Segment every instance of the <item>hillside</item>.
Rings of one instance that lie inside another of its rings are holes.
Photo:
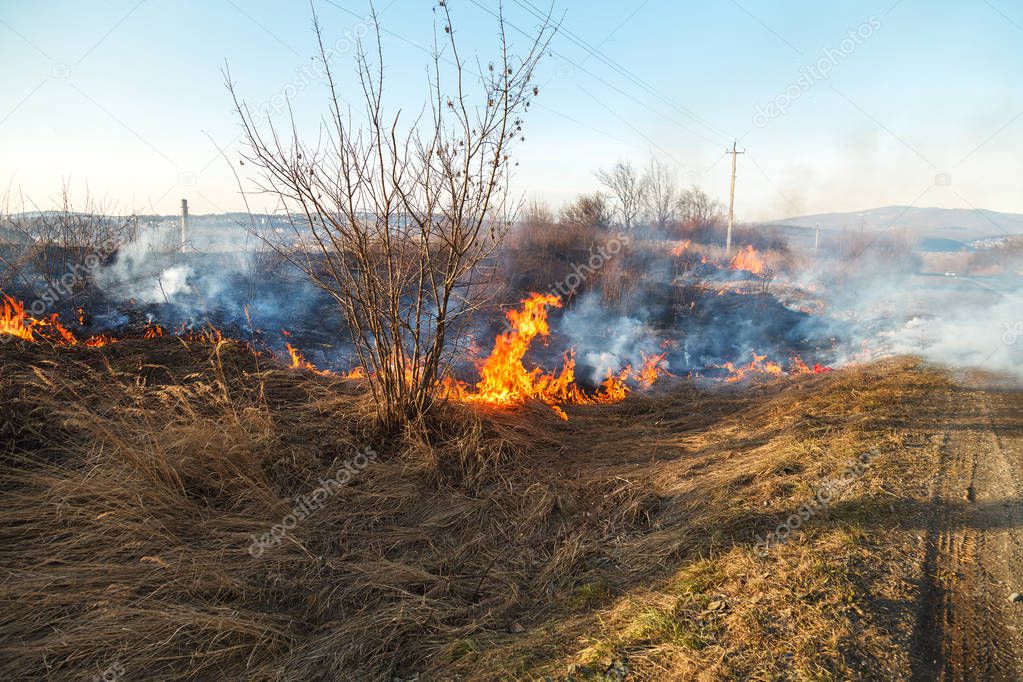
[[[771,221],[766,224],[812,229],[819,225],[822,230],[837,231],[864,231],[869,233],[889,230],[906,232],[918,239],[948,239],[964,242],[1001,236],[1023,234],[1023,214],[1002,213],[984,209],[953,209],[899,206],[888,206],[854,212],[818,214],[792,217]]]

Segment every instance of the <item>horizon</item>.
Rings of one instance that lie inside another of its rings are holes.
[[[729,2],[713,8],[647,0],[624,6],[604,1],[582,7],[556,2],[551,13],[561,26],[539,71],[540,96],[526,119],[525,142],[517,147],[513,191],[527,201],[542,200],[556,208],[599,186],[593,173],[625,158],[642,169],[653,156],[670,165],[683,184],[698,186],[719,202],[727,202],[728,164],[723,150],[736,138],[747,153],[739,158],[735,217],[741,222],[763,222],[813,214],[863,211],[862,206],[928,206],[1023,213],[1023,203],[1011,179],[1019,174],[1021,162],[1005,150],[1021,140],[1023,107],[1012,82],[1023,58],[1013,51],[1023,21],[992,2],[970,7],[899,0],[821,8],[803,2],[779,8],[764,2]],[[10,6],[0,11],[0,58],[17,65],[0,96],[0,137],[8,150],[0,162],[0,179],[9,193],[21,192],[39,207],[50,207],[63,181],[127,212],[171,215],[183,195],[198,214],[246,211],[237,183],[238,127],[221,71],[226,64],[246,101],[258,107],[288,93],[304,128],[312,132],[326,106],[322,82],[309,76],[308,62],[315,46],[310,8],[281,8],[268,2],[170,5],[154,0],[126,1],[95,9],[60,2],[52,17],[37,6]],[[389,79],[385,87],[406,108],[419,106],[434,25],[430,6],[392,0],[378,6]],[[453,7],[455,26],[471,55],[488,58],[495,26],[494,0],[464,0]],[[351,1],[317,0],[313,5],[331,43],[365,33],[367,4]],[[535,25],[537,2],[512,0],[504,4],[512,40]],[[336,57],[334,67],[350,74],[353,49]],[[253,212],[273,212],[250,194]],[[983,45],[971,39],[983,31]]]

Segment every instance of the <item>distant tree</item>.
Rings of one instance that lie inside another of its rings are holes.
[[[672,169],[656,158],[652,158],[642,180],[645,190],[643,194],[645,210],[651,222],[659,228],[663,228],[677,217],[678,213],[680,196],[676,177]]]
[[[524,213],[521,221],[526,225],[545,226],[551,226],[555,221],[555,216],[549,205],[545,202],[541,201],[532,201]]]
[[[557,226],[554,213],[546,202],[534,201],[526,209],[518,222],[516,237],[519,245],[527,244],[548,243],[556,237]]]
[[[677,202],[678,219],[685,226],[691,228],[700,228],[713,225],[719,221],[721,210],[720,205],[697,187],[693,186],[679,194]]]
[[[605,230],[609,228],[613,219],[612,210],[603,194],[599,192],[579,195],[576,200],[562,210],[560,221],[564,224],[596,230]]]
[[[616,208],[624,227],[627,231],[632,228],[643,207],[644,198],[647,188],[629,161],[619,161],[609,170],[598,170],[595,175],[600,182],[611,194],[617,204]]]

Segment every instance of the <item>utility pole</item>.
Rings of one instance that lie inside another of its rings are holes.
[[[737,155],[744,153],[744,151],[738,151],[736,147],[737,141],[733,139],[733,147],[729,150],[726,149],[726,153],[732,155],[730,194],[726,240],[726,256],[730,255],[732,238],[734,211],[734,198],[735,184]]]
[[[180,229],[180,251],[185,252],[187,243],[188,213],[188,206],[187,199],[183,198],[181,202]]]

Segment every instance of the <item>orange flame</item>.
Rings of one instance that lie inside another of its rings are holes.
[[[551,405],[564,402],[580,402],[584,396],[574,382],[574,358],[571,353],[567,354],[561,371],[556,375],[544,373],[540,368],[526,369],[523,363],[524,356],[535,337],[548,337],[547,306],[561,307],[560,299],[554,295],[533,294],[522,302],[522,309],[505,313],[511,328],[496,337],[493,350],[480,369],[481,379],[470,392],[463,384],[449,379],[445,383],[445,394],[456,399],[500,406],[519,404],[531,398],[540,400]]]
[[[106,335],[101,335],[90,336],[83,344],[87,347],[102,347],[116,342],[116,339]]]
[[[315,371],[319,371],[313,365],[306,360],[301,352],[290,344],[290,342],[285,345],[291,359],[291,367],[299,369],[307,369]]]
[[[34,336],[32,330],[32,319],[26,314],[23,304],[4,294],[0,311],[0,333],[17,337],[29,341],[34,341]]]
[[[674,247],[670,250],[670,255],[674,257],[681,257],[685,251],[691,244],[691,239],[685,239],[680,242]]]
[[[366,379],[367,375],[365,369],[361,366],[357,366],[346,373],[344,376],[345,379],[354,380],[359,380]]]
[[[664,367],[667,352],[648,356],[644,355],[644,365],[637,373],[635,377],[641,387],[646,388],[653,386],[659,376],[664,375],[670,375]]]
[[[151,339],[164,336],[164,330],[159,325],[155,324],[151,321],[148,321],[143,334],[143,339]]]
[[[761,255],[750,245],[748,245],[738,251],[732,260],[729,267],[734,270],[746,270],[758,275],[764,274],[766,267]]]
[[[482,403],[497,406],[509,406],[523,403],[528,399],[537,399],[549,405],[564,420],[568,416],[557,406],[563,404],[588,404],[617,402],[625,398],[630,392],[625,380],[633,377],[643,388],[651,385],[659,374],[666,373],[662,366],[665,354],[645,358],[644,368],[635,374],[629,366],[617,373],[609,371],[600,389],[594,395],[588,395],[576,384],[574,374],[575,362],[573,351],[566,353],[561,370],[556,374],[545,373],[541,368],[526,369],[523,359],[532,342],[538,337],[545,338],[550,334],[547,320],[547,307],[561,307],[558,296],[534,294],[522,301],[522,310],[513,310],[506,313],[511,329],[496,336],[493,350],[480,367],[481,380],[472,388],[449,377],[444,381],[442,393],[445,397],[461,401]]]
[[[828,372],[832,370],[830,366],[825,366],[815,363],[811,368],[797,355],[791,359],[791,363],[789,371],[790,374],[819,374]]]
[[[725,380],[726,383],[735,383],[740,381],[752,374],[766,374],[772,376],[779,376],[783,374],[782,367],[777,363],[766,360],[767,355],[758,355],[754,352],[752,361],[747,365],[739,367],[735,367],[732,363],[725,363],[722,367],[729,370],[730,374]]]
[[[628,396],[630,390],[626,383],[625,383],[631,372],[631,366],[627,366],[616,375],[612,370],[608,370],[606,378],[602,384],[599,396],[603,399],[602,402],[615,402],[623,400]]]
[[[71,331],[65,328],[58,320],[58,316],[55,312],[50,317],[40,321],[40,326],[52,328],[59,336],[59,340],[68,345],[77,345],[77,340]]]
[[[786,373],[780,364],[767,360],[765,355],[758,355],[753,352],[753,361],[747,365],[736,367],[731,362],[718,366],[729,371],[729,375],[723,380],[727,383],[736,383],[752,375],[780,376]],[[819,374],[831,371],[831,367],[815,364],[811,368],[798,356],[791,357],[787,374],[794,376],[810,374]]]

